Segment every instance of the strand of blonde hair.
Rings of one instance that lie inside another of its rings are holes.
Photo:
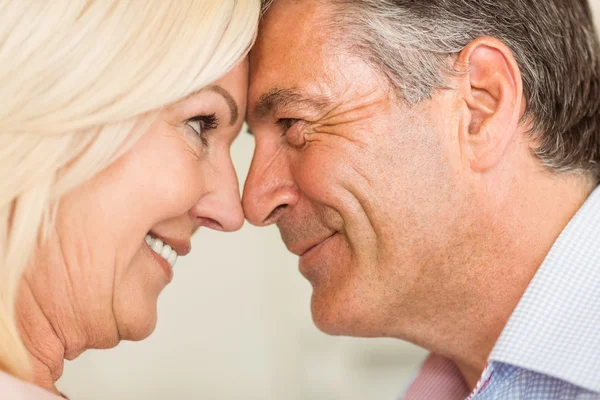
[[[63,195],[113,162],[147,129],[161,108],[207,85],[222,76],[246,55],[255,38],[260,10],[260,0],[180,0],[176,1],[74,0],[54,0],[47,2],[32,0],[0,0],[0,369],[25,380],[32,378],[29,355],[20,337],[15,319],[15,306],[22,273],[32,262],[35,252],[51,230],[54,212]]]

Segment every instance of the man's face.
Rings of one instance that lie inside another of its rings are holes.
[[[325,2],[279,0],[267,13],[256,45],[251,54],[251,77],[248,121],[256,139],[256,151],[245,189],[243,202],[247,219],[257,225],[277,224],[287,248],[300,256],[300,271],[313,285],[312,310],[314,319],[319,328],[328,333],[363,336],[387,336],[399,328],[409,337],[411,329],[418,329],[418,323],[434,314],[436,291],[457,277],[444,266],[453,256],[451,249],[459,247],[464,234],[457,234],[466,219],[457,205],[462,193],[454,184],[460,171],[460,158],[452,158],[457,146],[450,130],[458,123],[452,115],[445,112],[454,103],[450,95],[436,95],[433,100],[409,107],[399,101],[383,76],[358,56],[344,50],[331,31],[332,11]]]

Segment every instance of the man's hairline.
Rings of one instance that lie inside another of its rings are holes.
[[[349,56],[356,57],[370,67],[373,71],[385,84],[390,91],[396,97],[396,101],[403,102],[403,97],[401,91],[393,82],[390,78],[386,70],[385,66],[376,64],[368,55],[357,50],[360,44],[347,38],[344,34],[343,25],[336,21],[334,12],[336,7],[341,6],[346,0],[315,0],[328,8],[331,12],[321,14],[315,23],[322,24],[323,29],[327,29],[331,36],[324,44],[323,49],[330,52],[335,58],[335,53],[343,51]],[[293,91],[300,96],[305,97],[305,102],[313,102],[315,95],[309,93],[302,89],[295,87],[273,87],[262,93],[256,106],[249,110],[249,114],[253,117],[257,116],[261,119],[267,117],[263,113],[257,112],[260,107],[261,100],[270,93],[277,91]],[[334,104],[336,100],[325,96],[321,97],[327,100],[320,102],[316,101],[315,103],[320,103]],[[265,13],[271,5],[278,0],[265,0],[266,4],[264,11]],[[319,108],[319,104],[315,104],[315,108]]]

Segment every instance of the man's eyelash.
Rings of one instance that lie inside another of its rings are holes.
[[[286,134],[287,131],[298,122],[300,121],[299,119],[289,118],[281,118],[275,123],[282,128],[283,132],[282,131],[282,136]]]

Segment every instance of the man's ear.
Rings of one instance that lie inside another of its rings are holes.
[[[461,78],[458,90],[467,107],[467,112],[458,132],[463,154],[467,155],[472,170],[480,172],[490,169],[501,159],[509,143],[514,136],[524,111],[523,86],[520,70],[509,48],[496,38],[482,37],[473,41],[462,50],[456,61],[455,69],[465,73]]]

